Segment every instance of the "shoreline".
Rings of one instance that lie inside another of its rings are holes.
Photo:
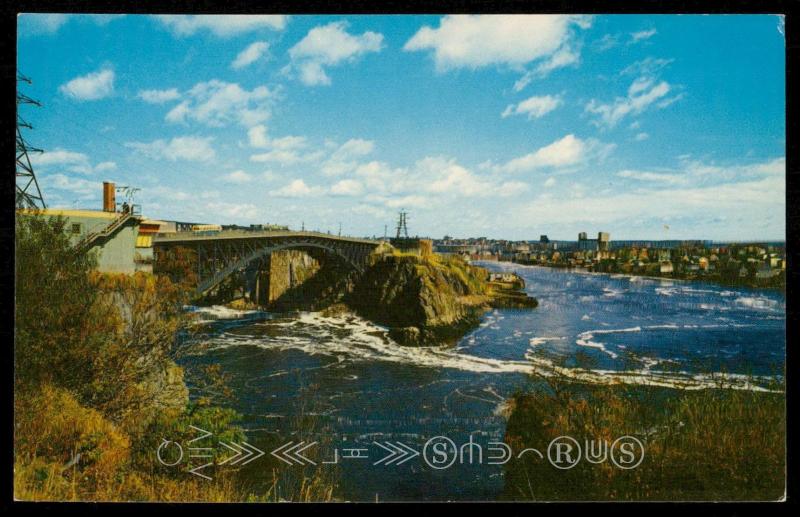
[[[616,272],[592,271],[584,267],[569,267],[551,266],[540,264],[527,264],[518,262],[506,261],[488,261],[476,260],[472,262],[483,264],[507,264],[516,266],[531,267],[563,271],[578,274],[607,276],[611,278],[615,277],[640,278],[652,280],[687,283],[704,283],[723,287],[755,289],[773,291],[786,292],[785,286],[763,285],[757,285],[742,283],[728,282],[724,282],[711,278],[682,278],[648,275],[632,273]]]

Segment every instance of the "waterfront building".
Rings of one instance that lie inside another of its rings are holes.
[[[83,209],[66,209],[52,208],[36,210],[32,209],[22,209],[17,211],[17,217],[62,217],[66,222],[65,228],[72,244],[89,252],[96,251],[98,262],[97,269],[101,272],[131,274],[140,269],[143,262],[137,262],[137,255],[146,262],[147,256],[152,257],[152,245],[146,247],[147,240],[139,240],[141,229],[144,236],[152,235],[155,225],[147,223],[142,227],[144,219],[137,211],[137,207],[126,203],[119,207],[115,201],[115,187],[113,183],[103,182],[103,210]]]

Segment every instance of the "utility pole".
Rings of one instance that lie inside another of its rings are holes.
[[[338,234],[339,237],[341,237],[342,226],[340,221],[339,225]]]
[[[46,208],[34,171],[29,158],[29,152],[43,153],[41,149],[29,147],[21,135],[20,127],[32,129],[31,125],[20,116],[20,104],[30,104],[41,107],[39,102],[28,97],[19,91],[18,87],[16,98],[17,109],[16,128],[16,208]],[[16,81],[31,84],[31,80],[19,73]]]

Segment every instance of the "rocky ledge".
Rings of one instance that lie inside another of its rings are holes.
[[[480,267],[470,265],[458,258],[447,258],[436,255],[421,257],[416,255],[388,254],[377,258],[374,262],[354,284],[343,300],[347,306],[363,317],[389,328],[390,336],[400,344],[410,346],[427,346],[454,343],[467,332],[477,326],[483,313],[492,308],[508,308],[529,309],[538,306],[537,300],[524,292],[524,281],[515,274],[497,274]]]

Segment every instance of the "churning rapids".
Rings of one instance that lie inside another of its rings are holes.
[[[770,381],[782,376],[785,354],[785,298],[782,292],[618,275],[594,274],[508,264],[485,263],[490,270],[515,271],[526,280],[526,290],[540,301],[534,310],[494,310],[485,314],[479,327],[464,336],[454,348],[407,348],[393,343],[382,328],[355,316],[325,317],[318,313],[283,315],[251,311],[235,311],[220,307],[198,308],[199,332],[193,336],[183,361],[188,366],[220,363],[236,396],[234,408],[244,415],[244,424],[254,444],[269,433],[290,436],[293,418],[300,412],[317,415],[329,433],[330,457],[334,448],[369,448],[376,454],[374,442],[399,441],[419,451],[428,439],[441,434],[462,445],[472,435],[477,442],[502,441],[505,425],[504,401],[533,382],[531,373],[550,374],[554,371],[589,382],[621,382],[700,389],[721,383],[739,389],[770,389]],[[340,488],[348,500],[480,500],[496,498],[503,486],[501,465],[454,465],[447,469],[433,470],[416,458],[401,465],[372,465],[377,458],[340,460]]]

